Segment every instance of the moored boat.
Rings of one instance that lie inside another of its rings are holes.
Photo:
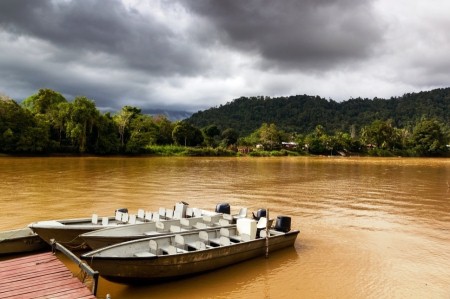
[[[223,218],[223,214],[219,214],[215,215],[176,219],[161,221],[155,221],[140,223],[132,225],[112,227],[101,229],[79,235],[91,249],[97,249],[111,245],[128,241],[152,236],[156,237],[181,232],[196,231],[210,227],[227,226],[231,224],[229,220]]]
[[[147,238],[120,243],[86,253],[80,257],[85,260],[106,279],[114,282],[132,284],[147,282],[154,282],[184,277],[227,266],[260,256],[264,256],[268,252],[279,250],[294,245],[299,231],[290,229],[290,217],[279,216],[274,228],[258,231],[256,220],[245,218],[238,219],[235,227],[225,228],[226,227],[208,229],[195,232],[181,233],[159,237]],[[259,221],[265,221],[264,216]]]
[[[105,228],[132,225],[139,223],[162,221],[174,219],[180,219],[188,217],[194,217],[213,216],[223,212],[210,211],[196,208],[189,208],[187,203],[183,202],[175,203],[174,209],[160,208],[155,212],[140,210],[135,214],[128,213],[128,209],[119,209],[115,211],[115,216],[101,217],[94,213],[91,218],[84,218],[42,221],[31,223],[28,227],[41,237],[47,244],[52,244],[52,239],[73,251],[85,251],[89,248],[80,235]],[[216,207],[216,211],[222,208],[221,204]],[[230,220],[233,221],[232,215],[228,215]]]
[[[29,224],[29,228],[43,239],[43,240],[51,245],[53,240],[65,246],[72,251],[83,250],[89,249],[82,239],[78,236],[85,233],[109,227],[114,227],[135,224],[138,222],[144,222],[171,219],[176,217],[180,218],[185,217],[188,204],[183,202],[175,204],[174,209],[169,209],[161,208],[155,212],[145,211],[141,208],[137,214],[130,214],[127,208],[117,209],[114,216],[99,217],[97,214],[92,214],[92,217],[88,218],[64,219],[60,220],[40,221]]]
[[[37,251],[41,250],[50,249],[49,245],[45,242],[35,233],[31,229],[27,228],[24,228],[0,232],[0,255],[14,254]]]

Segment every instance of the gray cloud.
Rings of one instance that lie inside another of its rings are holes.
[[[18,0],[2,1],[0,7],[3,12],[0,22],[7,30],[18,35],[30,36],[44,40],[58,47],[58,51],[53,59],[63,61],[68,59],[77,60],[82,59],[82,56],[91,53],[104,53],[127,67],[163,74],[171,74],[175,73],[188,74],[200,68],[202,63],[194,54],[189,44],[184,44],[177,34],[172,31],[171,22],[177,21],[168,19],[163,23],[147,15],[143,15],[136,10],[128,9],[119,1],[115,0],[107,1],[95,1],[91,0],[79,1],[62,1],[40,0],[36,1]]]
[[[349,61],[363,59],[370,55],[374,47],[382,41],[383,27],[376,19],[371,6],[372,1],[364,0],[324,0],[320,1],[306,0],[267,1],[263,0],[237,1],[201,1],[194,0],[186,2],[193,11],[208,19],[219,33],[211,38],[220,38],[223,43],[251,53],[262,55],[264,62],[264,67],[271,66],[283,69],[287,68],[328,70],[332,67]]]
[[[446,54],[450,51],[450,22],[447,14],[450,4],[447,0],[438,0],[431,6],[426,0],[290,0],[276,1],[254,0],[231,0],[223,1],[201,0],[158,1],[112,0],[108,1],[90,0],[77,1],[73,0],[1,0],[0,8],[0,92],[20,100],[36,92],[40,88],[51,88],[64,94],[69,100],[77,95],[84,95],[94,100],[100,109],[116,111],[125,105],[134,105],[144,109],[159,108],[194,111],[225,103],[240,96],[310,94],[343,101],[352,97],[388,97],[425,89],[447,86],[450,81],[450,64]]]

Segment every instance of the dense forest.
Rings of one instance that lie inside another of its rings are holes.
[[[391,120],[396,127],[412,129],[416,122],[423,118],[436,119],[446,124],[450,124],[450,88],[422,92],[405,94],[401,97],[386,100],[377,98],[371,99],[364,99],[360,98],[352,99],[340,103],[315,96],[301,95],[286,97],[271,98],[262,96],[249,98],[243,97],[234,100],[226,104],[193,114],[188,120],[192,124],[198,127],[203,127],[214,123],[220,128],[233,128],[239,132],[241,136],[247,135],[259,128],[262,123],[275,123],[279,129],[289,132],[295,132],[307,135],[320,125],[330,134],[338,131],[349,132],[351,128],[359,130],[377,120]]]
[[[0,153],[28,155],[45,154],[93,154],[100,155],[123,154],[186,155],[299,155],[317,154],[324,155],[425,156],[449,156],[450,88],[410,94],[388,100],[378,99],[353,99],[341,103],[307,95],[276,98],[262,97],[240,98],[221,106],[196,113],[186,120],[173,122],[163,115],[146,115],[137,107],[125,106],[115,114],[99,112],[94,101],[83,96],[75,97],[70,103],[59,93],[50,89],[41,89],[20,103],[4,95],[0,95]]]

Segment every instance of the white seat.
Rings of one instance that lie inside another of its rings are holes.
[[[188,219],[186,218],[181,218],[180,221],[180,225],[183,227],[187,228],[191,227],[191,225]]]
[[[173,215],[173,219],[183,219],[182,214],[182,212],[180,211],[174,211]]]
[[[227,246],[231,244],[230,238],[229,238],[225,236],[221,236],[219,239],[219,244],[222,246]]]
[[[115,216],[115,220],[120,222],[122,219],[122,215],[123,213],[119,211],[116,211]]]
[[[257,223],[255,220],[247,218],[239,218],[238,217],[236,226],[237,230],[239,236],[243,234],[245,234],[249,235],[251,240],[255,240],[257,233]]]
[[[195,244],[195,248],[198,250],[204,250],[206,249],[206,245],[205,243],[200,241],[196,241]]]
[[[165,227],[164,222],[159,221],[158,220],[155,224],[157,230],[164,231]]]
[[[152,212],[150,211],[146,211],[145,214],[144,219],[148,221],[151,221],[152,219]]]
[[[223,236],[229,237],[230,235],[230,233],[229,229],[225,228],[221,228],[220,231],[220,235]]]
[[[157,242],[153,239],[149,241],[149,244],[150,252],[156,255],[160,254],[159,253],[158,250],[159,252],[159,247]]]
[[[128,223],[131,224],[136,224],[136,215],[134,214],[130,214],[129,216]]]
[[[186,210],[186,217],[193,217],[193,208],[188,207]]]
[[[236,242],[246,242],[251,240],[250,235],[243,233],[239,235],[230,235],[229,238]]]
[[[174,214],[174,210],[170,209],[166,209],[165,214],[166,218],[168,219],[172,219]]]
[[[179,253],[183,253],[187,252],[186,250],[179,248],[176,247],[172,245],[168,245],[163,248],[160,249],[165,253],[169,255],[174,255]]]
[[[181,232],[181,227],[176,225],[171,225],[169,229],[171,233],[174,233]]]
[[[231,241],[230,242],[229,234],[230,234],[228,229],[226,228],[221,228],[219,234],[220,234],[219,237],[209,239],[210,244],[212,243],[220,246],[223,245],[229,245]]]
[[[145,217],[145,213],[144,209],[138,209],[137,216],[137,218],[144,219]]]
[[[102,217],[102,224],[103,226],[107,226],[109,222],[109,218],[107,217]]]
[[[195,228],[200,229],[206,229],[207,227],[207,225],[205,223],[201,222],[197,222],[194,226]]]
[[[166,215],[165,216],[166,210],[166,209],[162,207],[159,208],[159,213],[160,217],[164,218]]]
[[[174,242],[180,245],[185,245],[184,239],[183,235],[175,235],[174,240],[176,241]]]
[[[175,246],[171,245],[169,245],[166,249],[166,250],[169,255],[173,255],[177,253],[177,248]]]
[[[205,243],[202,241],[197,240],[197,241],[192,242],[185,244],[189,247],[187,248],[192,248],[196,250],[205,250],[207,248]]]
[[[233,216],[229,214],[223,214],[223,219],[231,221],[233,220]]]
[[[247,217],[247,208],[241,208],[239,212],[238,217]]]
[[[193,216],[196,217],[201,217],[202,215],[202,210],[197,208],[193,208]]]
[[[129,219],[129,215],[128,213],[124,213],[123,212],[122,217],[121,221],[124,223],[127,223]]]
[[[230,221],[226,219],[219,219],[219,226],[225,226],[230,225]]]
[[[177,215],[178,219],[186,217],[187,205],[181,202],[175,204],[174,215],[175,218],[175,214]]]
[[[207,232],[205,231],[200,231],[199,234],[199,239],[204,241],[207,244],[209,244],[209,236]]]
[[[98,224],[98,215],[96,214],[92,214],[92,221],[91,219],[92,224]]]

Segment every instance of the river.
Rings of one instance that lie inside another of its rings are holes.
[[[174,282],[139,287],[116,284],[100,279],[97,297],[104,298],[109,293],[113,299],[129,298],[335,298],[450,298],[450,187],[450,159],[305,157],[261,158],[240,157],[227,158],[146,157],[142,158],[104,157],[84,157],[20,158],[0,157],[0,170],[2,217],[0,230],[24,227],[32,221],[80,217],[88,217],[93,213],[110,216],[116,208],[126,207],[131,211],[141,208],[156,210],[161,206],[169,207],[178,201],[187,201],[190,206],[213,210],[219,202],[228,202],[235,214],[243,206],[254,212],[259,208],[268,208],[272,218],[278,215],[292,216],[292,227],[301,231],[293,248],[271,253],[267,259],[263,257],[209,273]]]

